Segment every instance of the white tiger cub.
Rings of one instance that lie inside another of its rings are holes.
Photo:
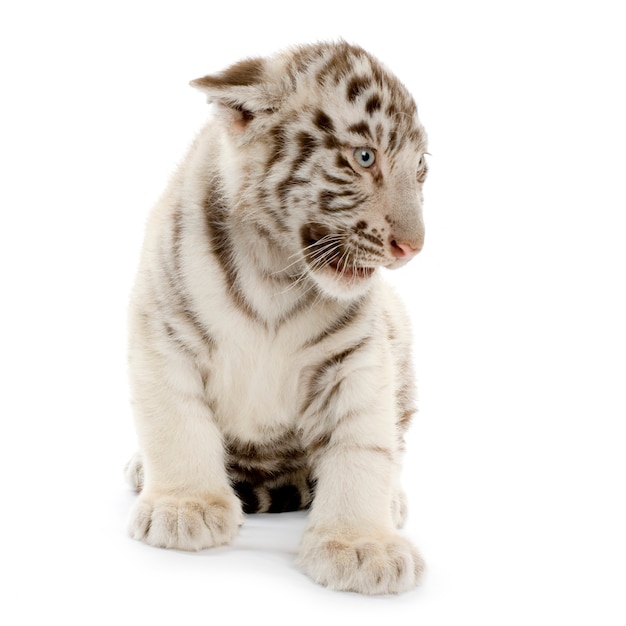
[[[193,550],[230,543],[243,521],[242,512],[274,512],[311,507],[298,561],[314,580],[335,589],[372,594],[397,593],[414,587],[423,569],[422,559],[409,541],[397,532],[407,514],[399,476],[404,433],[414,409],[409,330],[401,304],[381,279],[379,268],[399,268],[423,248],[422,187],[426,174],[426,137],[413,100],[401,83],[363,49],[342,42],[298,47],[268,59],[246,59],[218,74],[192,81],[216,106],[217,115],[199,134],[150,218],[130,310],[130,365],[134,410],[140,450],[127,467],[127,477],[140,494],[131,514],[130,535],[154,546]]]

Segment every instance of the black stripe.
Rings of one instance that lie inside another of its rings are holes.
[[[295,431],[289,431],[275,439],[264,444],[256,444],[233,439],[226,442],[228,472],[235,491],[243,503],[244,513],[264,512],[279,512],[304,508],[311,502],[311,491],[309,486],[310,470],[308,463],[308,455]]]
[[[362,230],[358,230],[356,233],[358,237],[366,239],[371,243],[379,247],[384,247],[384,243],[383,239],[366,231]]]
[[[345,157],[342,153],[338,153],[336,158],[335,165],[338,168],[342,170],[347,170],[351,173],[353,178],[355,173],[351,166],[349,161]]]
[[[388,313],[384,313],[384,322],[387,328],[387,337],[389,342],[393,343],[397,338],[397,329],[391,317]]]
[[[281,326],[309,309],[312,303],[318,300],[319,294],[318,289],[314,286],[309,289],[306,295],[300,298],[297,303],[276,322],[274,326],[274,330],[278,330]]]
[[[255,222],[253,225],[260,239],[265,240],[267,244],[275,248],[279,248],[279,244],[274,237],[271,231],[266,228],[265,226]]]
[[[232,240],[226,222],[226,208],[222,199],[214,189],[210,189],[204,203],[207,230],[214,254],[222,270],[231,299],[238,309],[250,319],[260,324],[266,325],[247,300],[239,285],[238,272],[234,259],[233,252],[237,247]]]
[[[318,199],[318,207],[324,211],[333,212],[345,211],[354,209],[365,201],[366,197],[353,190],[333,191],[325,189],[320,192]],[[353,202],[346,204],[338,204],[335,202],[339,199],[354,199]]]
[[[318,128],[326,133],[332,133],[335,131],[335,127],[332,121],[328,115],[324,111],[319,110],[316,115],[314,122],[317,127]]]
[[[300,150],[298,155],[294,161],[291,170],[293,175],[299,170],[301,166],[309,160],[311,155],[316,149],[318,146],[318,142],[315,137],[305,132],[300,132],[296,137],[296,141]]]
[[[399,140],[400,136],[398,129],[394,127],[390,131],[388,135],[387,148],[387,155],[393,155],[401,145]]]
[[[281,473],[295,471],[305,467],[305,456],[299,438],[294,431],[288,431],[280,436],[266,443],[255,443],[248,441],[242,441],[238,439],[229,439],[226,443],[226,448],[230,465],[243,473],[250,472],[262,480],[266,480]]]
[[[323,144],[324,147],[329,150],[334,150],[340,148],[341,144],[335,135],[335,125],[327,114],[319,109],[313,120],[316,127],[324,133]]]
[[[324,449],[330,444],[332,437],[332,433],[327,432],[316,436],[307,446],[307,451],[311,457],[315,455],[319,452]]]
[[[242,481],[238,481],[233,484],[233,488],[242,503],[242,509],[245,514],[252,514],[258,512],[260,503],[252,484]]]
[[[367,139],[371,140],[373,139],[371,131],[369,126],[367,122],[361,120],[361,122],[350,125],[347,130],[352,133],[357,134]]]
[[[303,348],[308,348],[314,346],[324,340],[338,332],[346,328],[354,322],[359,316],[363,310],[364,305],[367,301],[367,297],[363,297],[353,303],[352,303],[338,319],[322,332],[306,342]]]
[[[301,414],[305,413],[315,401],[319,399],[320,395],[324,390],[323,380],[331,369],[340,366],[356,352],[362,349],[369,342],[369,338],[367,337],[357,343],[350,346],[328,358],[316,366],[309,380],[309,387],[303,404],[301,408]]]
[[[285,158],[287,154],[287,150],[286,147],[288,143],[287,133],[284,127],[279,125],[269,130],[269,135],[272,142],[272,152],[269,160],[267,164],[267,170],[271,169],[277,162]]]
[[[264,189],[260,189],[258,195],[258,206],[263,208],[265,214],[271,217],[277,230],[284,233],[290,232],[290,229],[284,219],[284,216],[275,208],[276,202],[269,199],[269,193]],[[272,187],[272,192],[274,192],[274,188]]]
[[[376,140],[379,145],[382,143],[384,132],[384,128],[382,124],[378,123],[376,126]]]
[[[163,327],[165,331],[167,337],[170,342],[177,346],[180,350],[189,354],[194,357],[197,356],[195,351],[184,341],[176,329],[168,322],[163,322]]]
[[[376,93],[368,99],[365,105],[366,112],[370,115],[377,111],[381,109],[382,103],[380,98]]]
[[[333,355],[321,363],[315,370],[319,373],[325,373],[330,369],[343,363],[356,352],[360,350],[369,343],[369,337],[366,337],[358,342]]]
[[[336,396],[338,396],[341,390],[342,386],[347,378],[343,377],[327,390],[322,402],[320,406],[320,412],[325,413],[328,411],[332,403]]]
[[[333,211],[332,203],[339,197],[353,196],[355,192],[349,190],[336,192],[327,189],[323,189],[319,194],[318,199],[318,204],[321,209],[325,211]]]
[[[182,245],[184,228],[182,211],[179,206],[173,215],[171,250],[171,255],[164,254],[160,257],[163,259],[161,268],[168,288],[168,296],[166,301],[158,301],[157,305],[167,318],[174,322],[171,316],[178,316],[181,323],[187,323],[191,325],[203,344],[212,351],[216,346],[216,342],[208,330],[200,321],[197,314],[193,309],[191,302],[191,298],[184,288],[184,282],[182,264]],[[166,332],[169,338],[182,348],[193,353],[193,349],[180,337],[180,331],[176,329],[170,324],[166,324]],[[171,265],[166,261],[171,259]]]
[[[350,184],[353,182],[352,181],[337,177],[331,175],[324,171],[323,175],[324,179],[328,182],[339,185],[345,185]]]
[[[353,103],[365,90],[371,86],[371,78],[364,76],[357,76],[352,78],[348,84],[346,92],[346,96],[349,102]]]
[[[271,504],[268,511],[270,513],[278,513],[292,511],[296,511],[303,507],[299,489],[294,485],[285,485],[280,487],[274,488],[269,490],[269,494],[271,499]]]
[[[336,51],[319,71],[316,77],[317,83],[324,87],[330,76],[336,84],[352,70],[353,57],[356,51],[355,49],[348,45],[341,43],[336,46]]]

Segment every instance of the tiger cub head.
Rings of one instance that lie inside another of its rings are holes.
[[[415,102],[399,80],[363,49],[341,42],[299,47],[273,57],[242,60],[221,73],[194,80],[191,84],[203,90],[218,106],[222,135],[221,175],[231,210],[254,222],[269,251],[294,280],[310,279],[328,296],[344,299],[354,297],[367,291],[372,276],[379,267],[396,268],[407,262],[423,248],[422,186],[426,177],[426,135],[418,117]]]

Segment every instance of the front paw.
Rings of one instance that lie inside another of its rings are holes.
[[[392,594],[410,590],[416,586],[424,570],[424,563],[418,552],[408,540],[398,534],[370,535],[339,531],[321,533],[312,528],[305,534],[299,558],[299,563],[314,581],[333,589],[343,591],[352,591],[367,594]]]
[[[240,503],[235,495],[211,494],[204,496],[181,497],[171,496],[160,496],[152,497],[142,494],[137,501],[131,514],[128,530],[131,537],[157,547],[172,548],[192,551],[227,544],[232,540],[243,520]]]

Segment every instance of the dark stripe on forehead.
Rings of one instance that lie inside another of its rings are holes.
[[[379,145],[381,144],[383,139],[384,131],[383,125],[379,122],[376,126],[376,140]]]
[[[390,130],[388,137],[388,142],[386,151],[388,155],[393,155],[398,148],[400,143],[399,138],[399,133],[396,127],[395,127]]]
[[[333,150],[341,148],[341,144],[335,136],[334,134],[327,133],[324,138],[324,147],[329,150]]]
[[[362,121],[355,124],[350,125],[347,130],[352,133],[357,134],[369,140],[374,140],[369,126],[367,122]]]
[[[329,116],[324,111],[320,110],[313,116],[313,122],[316,127],[324,133],[323,144],[325,148],[330,150],[339,148],[340,144],[335,135],[335,125]]]
[[[308,161],[311,155],[318,146],[318,142],[315,137],[303,131],[296,136],[296,142],[299,148],[299,152],[291,167],[291,172],[293,176],[296,173],[302,165]]]
[[[345,169],[349,170],[351,174],[354,174],[354,171],[350,165],[349,161],[347,160],[343,154],[339,153],[337,156],[335,166],[341,169]]]
[[[413,99],[407,94],[396,91],[393,95],[397,96],[388,105],[385,112],[388,117],[393,117],[400,113],[407,116],[412,119],[417,111],[417,107]]]
[[[344,43],[335,46],[334,53],[322,67],[316,77],[317,82],[322,86],[326,85],[329,78],[333,78],[335,85],[352,71],[354,60],[362,55],[363,51]]]
[[[325,132],[330,133],[335,132],[335,127],[330,117],[324,112],[320,110],[317,113],[314,120],[316,127]]]
[[[368,114],[371,115],[375,112],[381,109],[382,103],[380,98],[376,93],[368,99],[365,105],[365,109]]]
[[[349,102],[353,103],[360,95],[370,87],[372,83],[370,78],[366,76],[356,76],[351,79],[348,84],[346,91],[346,96]]]

